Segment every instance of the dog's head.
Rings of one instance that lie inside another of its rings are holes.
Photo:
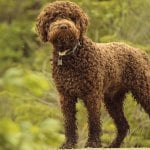
[[[45,6],[37,18],[37,22],[36,25],[37,31],[40,36],[42,40],[42,41],[47,42],[47,41],[51,42],[54,46],[59,48],[60,47],[63,49],[64,44],[66,49],[71,47],[69,46],[73,46],[83,35],[86,31],[88,24],[88,19],[86,15],[83,11],[79,6],[72,2],[66,1],[56,1]]]

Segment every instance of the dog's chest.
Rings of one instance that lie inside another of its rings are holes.
[[[94,85],[93,79],[96,78],[97,74],[97,71],[92,71],[92,67],[90,70],[90,67],[87,62],[84,62],[84,60],[78,60],[80,59],[73,60],[75,59],[69,59],[69,61],[67,61],[63,60],[62,65],[54,65],[53,70],[53,77],[55,81],[56,85],[57,88],[59,92],[68,94],[78,96],[76,97],[81,97],[84,95],[88,94],[96,85]]]

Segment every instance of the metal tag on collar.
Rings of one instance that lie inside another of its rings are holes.
[[[62,66],[62,57],[59,57],[58,60],[57,64],[59,65],[57,66]]]

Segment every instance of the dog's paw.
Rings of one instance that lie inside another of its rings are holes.
[[[86,149],[87,147],[96,148],[100,148],[101,146],[101,142],[99,141],[87,141],[86,146],[85,144]]]
[[[120,144],[115,141],[111,143],[108,148],[119,148],[120,146]]]
[[[67,142],[63,144],[59,149],[71,149],[75,148],[75,143],[73,142]]]

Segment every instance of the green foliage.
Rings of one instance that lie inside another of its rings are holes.
[[[54,147],[58,145],[64,138],[62,134],[60,134],[60,123],[56,120],[47,118],[45,121],[41,122],[38,126],[33,124],[29,122],[23,122],[18,124],[13,121],[9,119],[2,119],[0,122],[0,150],[4,150],[2,149],[9,150],[38,150],[36,149],[42,150]]]
[[[24,1],[18,0],[0,0],[0,72],[0,150],[43,150],[54,147],[59,147],[64,140],[64,134],[62,119],[62,115],[60,111],[59,98],[52,80],[50,60],[52,52],[50,44],[42,44],[36,34],[35,29],[35,21],[37,16],[41,9],[45,4],[55,0],[37,0],[33,1],[29,0]],[[149,9],[150,5],[150,0],[131,0],[108,0],[92,0],[72,0],[79,4],[88,14],[90,23],[87,35],[88,34],[94,41],[99,42],[124,41],[142,49],[150,54],[150,31],[149,19],[150,11]],[[149,118],[133,100],[132,96],[128,94],[125,107],[125,113],[129,121],[130,127],[130,132],[121,147],[150,147],[149,141],[150,137]],[[77,116],[79,131],[79,140],[78,147],[83,147],[86,141],[88,124],[87,123],[87,113],[82,101],[77,104],[78,111]],[[102,110],[103,129],[102,140],[103,146],[108,146],[115,136],[116,130],[114,125],[108,114],[103,107]]]
[[[33,94],[33,95],[41,97],[46,90],[49,90],[49,86],[48,81],[43,75],[38,73],[34,73],[33,71],[25,70],[24,70],[20,67],[16,68],[11,68],[6,71],[3,77],[2,83],[1,83],[3,88],[8,91],[10,92],[14,92],[22,94],[25,90],[27,95],[27,93],[29,93]]]

